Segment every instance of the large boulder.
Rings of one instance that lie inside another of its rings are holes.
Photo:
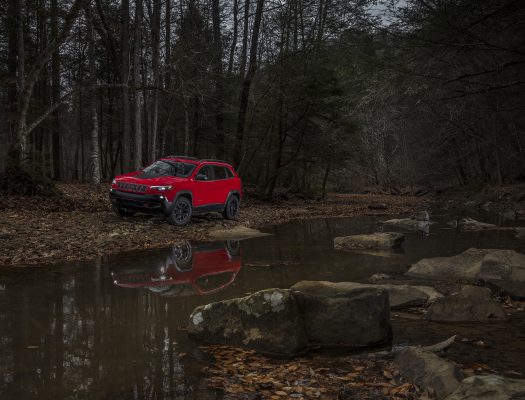
[[[406,273],[407,276],[419,278],[442,280],[475,279],[479,272],[481,262],[486,255],[494,251],[489,249],[479,249],[471,248],[458,255],[447,257],[426,258],[419,261],[413,265]]]
[[[336,291],[327,286],[328,282],[314,282],[302,281],[290,288],[298,302],[302,315],[309,342],[314,345],[341,345],[355,347],[371,346],[389,341],[391,337],[390,311],[388,294],[385,290],[372,287],[358,287],[348,288],[344,290]]]
[[[412,266],[407,272],[407,276],[427,279],[450,280],[464,280],[474,282],[483,281],[515,298],[525,298],[525,255],[518,253],[513,250],[479,249],[471,248],[460,254],[454,256],[423,259]]]
[[[445,399],[447,400],[521,400],[525,399],[525,380],[511,379],[495,375],[486,375],[484,376],[474,376],[464,379],[456,390]]]
[[[453,364],[443,359],[431,352],[418,348],[411,347],[402,351],[396,359],[400,372],[404,377],[428,392],[429,394],[437,399],[443,399],[457,389],[465,375]]]
[[[287,355],[294,355],[304,351],[308,343],[306,333],[297,303],[290,290],[269,289],[258,292],[246,297],[212,303],[195,309],[189,319],[188,334],[193,337],[209,343],[224,344],[252,348],[265,353]]]
[[[489,289],[480,287],[467,285],[462,288],[460,292],[436,300],[429,308],[426,318],[433,321],[462,322],[502,322],[507,320],[508,318],[501,305],[494,300],[491,296],[491,292]]]
[[[483,259],[480,266],[480,270],[477,278],[486,282],[504,292],[516,298],[525,298],[525,255],[512,250],[498,250],[486,255]]]
[[[342,250],[351,250],[374,249],[387,249],[400,247],[404,241],[405,238],[403,234],[395,232],[378,232],[371,234],[365,234],[337,237],[334,240],[334,248]]]
[[[301,281],[292,286],[291,290],[310,293],[327,297],[341,297],[351,293],[357,289],[375,289],[386,290],[389,296],[389,303],[391,308],[396,309],[419,306],[426,306],[443,296],[432,287],[415,285],[375,284],[367,284],[351,282],[336,282],[338,283],[323,281]]]

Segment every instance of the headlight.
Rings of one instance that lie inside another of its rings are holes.
[[[172,188],[172,186],[151,186],[150,188],[153,190],[164,192],[165,191],[170,191]]]
[[[111,184],[114,185],[116,185],[117,182],[116,179],[113,179]]]

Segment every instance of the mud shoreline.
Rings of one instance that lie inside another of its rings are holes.
[[[326,217],[348,217],[364,215],[407,215],[425,208],[429,198],[421,197],[363,194],[332,194],[322,201],[296,199],[272,202],[262,202],[246,196],[242,204],[239,221],[226,221],[218,214],[210,214],[193,218],[190,224],[182,228],[169,225],[163,217],[139,214],[131,218],[120,218],[111,211],[106,185],[96,190],[88,185],[76,184],[59,184],[58,188],[64,195],[60,198],[11,196],[1,196],[0,201],[0,265],[31,265],[73,260],[88,260],[100,256],[133,249],[160,248],[184,240],[208,240],[212,229],[224,230],[238,225],[258,229],[271,225],[281,224],[291,220]]]

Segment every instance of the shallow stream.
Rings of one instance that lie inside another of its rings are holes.
[[[205,352],[189,339],[184,331],[189,315],[196,306],[273,287],[287,288],[301,280],[364,281],[374,273],[402,274],[410,264],[426,257],[454,255],[471,247],[486,248],[510,248],[525,253],[525,241],[517,239],[511,231],[461,232],[446,225],[446,221],[463,216],[463,212],[436,211],[432,217],[437,223],[431,226],[428,234],[381,227],[380,221],[386,218],[368,217],[295,221],[266,229],[271,236],[235,241],[189,243],[165,249],[135,251],[108,256],[91,262],[76,262],[42,266],[3,268],[0,272],[0,399],[142,399],[215,398],[217,394],[206,390],[200,370],[209,360]],[[477,363],[485,364],[498,373],[519,376],[525,372],[525,312],[515,312],[510,322],[501,324],[445,324],[422,321],[417,315],[393,312],[394,347],[435,343],[457,333],[459,341],[450,348],[449,357],[468,368]],[[370,233],[381,229],[402,231],[407,234],[403,250],[388,257],[333,250],[333,237],[359,233]],[[524,222],[502,220],[498,214],[467,214],[482,221],[517,226]]]

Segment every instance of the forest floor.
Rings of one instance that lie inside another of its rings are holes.
[[[362,215],[381,215],[408,214],[424,208],[428,199],[423,197],[364,194],[331,194],[323,201],[291,199],[268,202],[259,201],[248,195],[241,206],[239,221],[226,221],[218,214],[210,214],[193,218],[191,223],[183,228],[169,225],[163,217],[139,214],[131,218],[120,218],[112,212],[108,196],[108,186],[103,185],[97,190],[88,185],[73,183],[58,184],[61,197],[13,196],[4,195],[0,197],[0,265],[18,265],[41,264],[69,260],[87,260],[102,255],[133,249],[165,247],[182,240],[207,240],[211,229],[228,229],[236,225],[257,228],[283,223],[293,219],[328,217],[346,217]]]

